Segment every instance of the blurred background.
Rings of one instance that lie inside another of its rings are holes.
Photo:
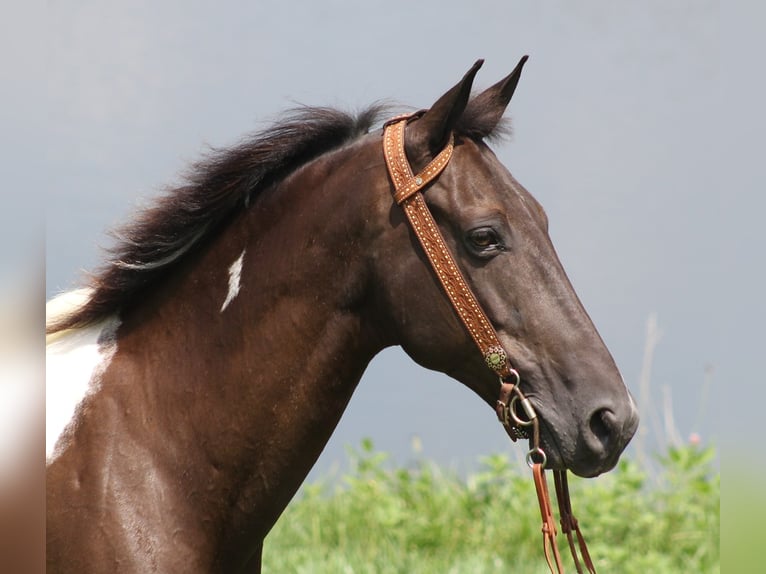
[[[667,445],[693,440],[718,446],[737,465],[762,468],[762,446],[739,442],[759,416],[764,393],[757,357],[762,353],[765,279],[761,217],[766,207],[761,170],[764,126],[762,65],[752,67],[751,56],[764,53],[755,43],[766,13],[759,3],[728,4],[725,11],[713,0],[641,3],[481,1],[466,3],[331,0],[323,2],[168,2],[25,3],[2,21],[2,63],[3,239],[0,245],[3,293],[2,408],[14,413],[42,412],[40,397],[42,337],[42,300],[77,285],[83,271],[98,265],[111,228],[129,218],[134,209],[174,183],[186,165],[210,148],[233,144],[245,133],[261,129],[295,103],[358,109],[381,98],[416,107],[428,106],[479,58],[486,60],[475,85],[484,88],[508,73],[523,54],[531,55],[510,108],[515,135],[495,149],[501,160],[548,210],[553,241],[574,285],[642,408],[643,424],[629,455],[647,459]],[[398,349],[387,350],[374,360],[312,476],[329,473],[345,460],[344,447],[367,437],[402,463],[420,454],[458,471],[470,469],[480,455],[515,450],[486,406],[458,383],[416,366]],[[2,421],[10,439],[0,443],[0,453],[8,468],[21,468],[22,441],[12,439],[23,425],[9,416]]]
[[[554,242],[574,285],[638,399],[648,318],[657,316],[649,393],[652,409],[644,427],[672,440],[686,440],[691,432],[716,441],[718,413],[709,400],[709,389],[722,376],[741,376],[729,350],[732,313],[748,316],[744,296],[725,306],[711,305],[731,279],[711,262],[724,260],[742,226],[742,219],[723,219],[732,197],[724,191],[713,127],[720,93],[717,13],[698,2],[625,6],[589,2],[590,9],[568,3],[461,2],[444,9],[441,3],[339,2],[306,3],[266,2],[216,5],[182,2],[52,4],[46,13],[48,70],[44,86],[50,110],[43,140],[36,140],[45,160],[41,184],[46,204],[46,297],[75,286],[83,270],[98,265],[108,229],[130,217],[132,210],[176,181],[187,164],[209,148],[234,144],[243,133],[262,128],[295,102],[358,109],[382,97],[417,107],[427,107],[479,57],[487,59],[475,84],[485,88],[508,73],[524,53],[531,56],[509,111],[516,130],[512,141],[496,147],[499,157],[548,210]],[[480,453],[507,448],[505,435],[486,406],[457,383],[417,367],[396,348],[375,359],[317,470],[333,465],[345,444],[367,435],[381,448],[406,457],[413,437],[418,436],[426,454],[449,465],[470,462]],[[672,401],[675,426],[668,428],[662,408]]]

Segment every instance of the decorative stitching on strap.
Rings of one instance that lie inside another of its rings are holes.
[[[496,355],[495,349],[502,347],[497,335],[455,262],[420,191],[436,178],[445,168],[451,157],[454,147],[452,136],[443,150],[417,175],[413,175],[404,147],[404,131],[409,117],[405,116],[386,125],[384,133],[384,153],[390,177],[394,186],[394,199],[402,206],[411,226],[454,308],[485,359],[491,354]],[[512,370],[506,354],[501,361],[494,363],[488,360],[488,365],[502,378],[508,377]]]

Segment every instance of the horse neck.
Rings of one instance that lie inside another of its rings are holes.
[[[350,176],[336,165],[344,159],[332,156],[318,160],[286,179],[278,188],[266,192],[176,277],[124,320],[113,368],[120,370],[122,378],[139,378],[140,395],[152,400],[140,406],[144,417],[152,416],[165,449],[195,488],[207,488],[205,513],[219,515],[219,531],[245,533],[248,538],[264,536],[306,476],[330,436],[372,356],[384,346],[367,315],[368,282],[363,245],[367,210],[363,193],[347,187]],[[330,171],[335,174],[321,181],[317,177]]]

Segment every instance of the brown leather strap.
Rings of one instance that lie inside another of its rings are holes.
[[[554,481],[559,509],[562,532],[566,535],[570,549],[578,574],[583,574],[573,538],[573,531],[576,535],[581,556],[584,564],[590,574],[596,574],[596,570],[591,558],[583,535],[579,527],[579,524],[571,509],[571,502],[568,485],[567,475],[565,470],[554,470]]]
[[[408,117],[402,121],[391,123],[387,131],[391,137],[387,137],[385,141],[385,152],[390,175],[395,185],[394,200],[400,205],[414,194],[423,189],[441,173],[450,160],[454,146],[454,140],[452,136],[443,150],[416,176],[412,173],[409,162],[406,156],[404,146],[404,132]]]
[[[553,516],[547,484],[547,480],[545,476],[543,466],[539,463],[534,463],[532,466],[534,481],[538,497],[542,521],[543,544],[544,552],[548,566],[552,574],[555,574],[553,565],[555,562],[557,574],[563,574],[564,570],[556,540],[556,531],[555,520]]]
[[[488,365],[503,379],[511,378],[514,372],[496,333],[454,260],[434,219],[430,212],[420,191],[441,173],[451,158],[453,147],[452,136],[446,147],[418,174],[414,176],[405,152],[404,134],[408,116],[388,123],[384,130],[384,153],[389,173],[394,185],[394,198],[402,207],[439,280],[458,315],[478,347]]]

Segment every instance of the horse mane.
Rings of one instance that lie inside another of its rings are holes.
[[[113,232],[117,243],[106,250],[107,261],[89,276],[86,299],[66,313],[57,312],[48,318],[45,332],[52,333],[90,325],[120,310],[140,292],[163,277],[201,241],[214,235],[237,210],[246,208],[259,192],[277,183],[294,171],[322,154],[338,148],[366,133],[389,113],[389,106],[377,103],[354,115],[328,107],[299,107],[288,111],[281,120],[270,127],[245,139],[233,147],[214,149],[201,160],[193,164],[178,187],[169,190],[127,224]],[[458,134],[478,140],[506,134],[505,124],[489,125],[483,109],[469,104],[457,127]]]

